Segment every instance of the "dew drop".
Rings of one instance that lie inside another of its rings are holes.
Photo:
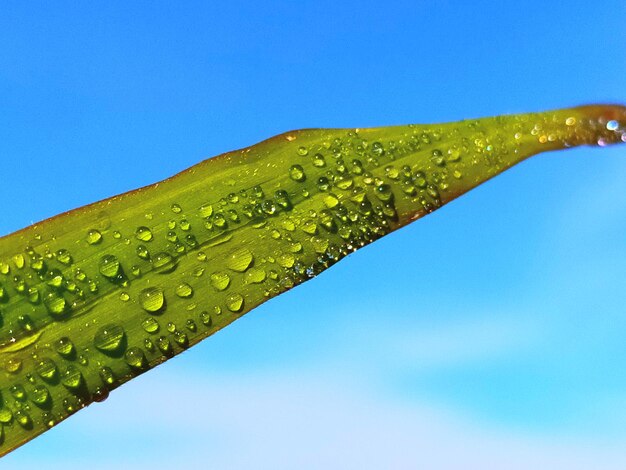
[[[376,195],[381,201],[386,202],[387,202],[393,199],[393,194],[391,188],[391,186],[387,184],[382,184],[376,187]]]
[[[189,346],[189,341],[187,333],[177,332],[173,334],[174,339],[179,346],[183,348],[185,348]]]
[[[326,164],[326,162],[323,155],[319,153],[318,153],[313,156],[313,158],[312,162],[314,166],[320,168],[320,167],[324,167]]]
[[[99,272],[105,277],[109,279],[113,279],[117,277],[120,272],[120,265],[119,261],[116,256],[112,255],[105,255],[100,259],[99,266]]]
[[[301,165],[295,164],[290,167],[289,171],[289,175],[291,179],[297,182],[304,182],[306,179],[306,175],[305,175],[303,167]]]
[[[186,326],[189,331],[193,332],[197,331],[197,326],[194,320],[192,319],[187,319],[186,324]]]
[[[44,299],[44,303],[48,311],[52,316],[56,317],[60,317],[66,312],[67,308],[67,302],[64,297],[53,292],[49,292]]]
[[[211,274],[210,279],[211,285],[218,291],[223,291],[229,286],[230,282],[230,278],[228,274],[222,271],[218,271]]]
[[[193,294],[193,289],[188,283],[182,282],[176,288],[175,292],[178,297],[183,298],[190,298]]]
[[[98,329],[94,337],[94,346],[102,352],[109,355],[113,355],[118,353],[124,349],[126,337],[124,330],[121,326],[113,324],[109,324]]]
[[[127,364],[131,367],[139,370],[145,368],[146,364],[146,360],[145,356],[143,352],[140,348],[136,347],[130,347],[126,352],[124,357]]]
[[[251,265],[253,260],[253,256],[251,252],[246,248],[241,248],[234,251],[227,257],[226,262],[227,267],[232,270],[238,272],[243,272],[247,270]]]
[[[89,245],[94,245],[100,243],[102,239],[102,235],[99,230],[93,229],[92,229],[87,232],[86,240]]]
[[[65,265],[68,265],[72,263],[72,258],[68,250],[64,249],[59,249],[56,253],[56,257],[59,262]]]
[[[115,381],[115,377],[113,372],[111,368],[107,366],[101,366],[98,372],[100,377],[100,378],[104,384],[108,385],[112,385]]]
[[[24,268],[25,264],[25,259],[23,254],[15,254],[12,259],[14,264],[16,268],[20,269]]]
[[[138,227],[135,233],[135,237],[139,240],[145,242],[149,242],[153,239],[153,235],[151,230],[147,227],[145,226],[142,226]]]
[[[36,367],[37,372],[43,380],[51,382],[57,379],[58,370],[56,365],[51,359],[45,358],[39,361]]]
[[[17,410],[14,415],[16,422],[25,429],[32,429],[33,425],[32,419],[31,418],[29,414],[22,410]]]
[[[40,406],[44,405],[49,402],[50,398],[50,394],[48,388],[42,385],[39,385],[34,388],[30,398],[35,404]]]
[[[55,349],[59,355],[65,358],[70,358],[75,355],[75,348],[71,340],[67,337],[63,337],[56,341],[55,345]]]
[[[63,375],[62,380],[63,385],[70,391],[76,391],[80,388],[83,383],[83,376],[81,372],[73,365],[69,365]]]
[[[239,312],[243,309],[244,301],[243,296],[237,293],[234,293],[229,295],[226,299],[226,305],[229,310],[233,312]]]
[[[11,422],[13,418],[13,415],[10,409],[4,407],[0,409],[0,423],[5,424],[7,424]]]
[[[279,255],[277,259],[278,264],[283,267],[286,268],[290,268],[294,265],[295,261],[295,256],[291,253],[284,253],[280,255]]]
[[[199,316],[201,322],[206,326],[211,326],[212,322],[212,320],[210,314],[206,311],[202,311]]]
[[[153,334],[159,331],[160,327],[159,323],[158,322],[155,318],[151,317],[148,317],[143,320],[142,324],[142,328],[148,333]]]
[[[153,266],[156,271],[160,273],[168,273],[172,271],[176,268],[176,262],[173,256],[168,253],[164,252],[158,252],[153,258]]]
[[[172,346],[170,341],[167,337],[161,336],[156,340],[157,347],[161,352],[161,353],[167,356],[172,354]]]
[[[266,274],[265,270],[261,269],[262,268],[253,267],[246,273],[245,278],[246,282],[251,283],[259,283],[263,282],[266,278]]]
[[[12,385],[9,390],[11,394],[16,400],[20,401],[24,401],[26,398],[26,393],[24,388],[20,385]]]
[[[100,403],[104,401],[108,398],[109,394],[109,392],[108,388],[99,386],[97,387],[96,387],[92,394],[92,397],[94,401]]]
[[[155,287],[149,287],[141,291],[139,295],[139,301],[143,309],[150,313],[154,313],[160,311],[164,307],[165,303],[165,298],[162,289]]]
[[[6,371],[12,374],[19,372],[22,366],[22,360],[15,358],[11,358],[6,361],[5,366]]]
[[[618,129],[619,127],[619,122],[615,120],[609,120],[606,125],[606,129],[610,131],[614,131]]]
[[[201,206],[199,210],[200,216],[204,218],[209,217],[213,214],[213,209],[212,205],[208,204],[206,205]]]

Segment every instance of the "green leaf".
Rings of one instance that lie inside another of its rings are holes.
[[[582,145],[604,145],[625,142],[626,107],[606,105],[465,121],[456,123],[356,129],[314,129],[285,133],[251,147],[207,160],[165,181],[71,211],[0,239],[0,453],[6,453],[48,429],[90,403],[104,400],[112,389],[181,352],[242,316],[259,304],[311,278],[359,248],[423,216],[524,159],[537,153]]]

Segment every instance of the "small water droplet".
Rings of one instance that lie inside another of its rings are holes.
[[[277,257],[277,263],[281,266],[285,268],[290,268],[294,265],[295,261],[295,256],[291,253],[283,253]]]
[[[323,167],[327,164],[323,155],[319,153],[318,153],[313,156],[312,162],[314,166],[319,168]]]
[[[156,340],[157,347],[161,352],[161,353],[167,356],[171,355],[173,351],[172,346],[170,341],[167,337],[161,336]]]
[[[176,262],[174,257],[168,253],[164,252],[158,252],[153,258],[153,266],[156,271],[160,273],[168,273],[172,271],[176,268]]]
[[[179,346],[183,348],[187,348],[189,345],[189,341],[187,333],[177,332],[173,334],[174,339]]]
[[[32,419],[31,418],[29,414],[25,411],[21,410],[17,410],[14,415],[16,422],[25,429],[32,429],[33,425]]]
[[[24,268],[25,264],[25,259],[23,254],[17,254],[12,257],[12,259],[14,264],[16,268],[20,269]]]
[[[6,371],[12,374],[19,372],[22,366],[22,360],[15,358],[9,358],[5,363],[5,367]]]
[[[44,303],[48,311],[51,315],[55,317],[59,317],[63,315],[66,311],[68,306],[67,302],[63,296],[53,292],[49,292],[44,299]]]
[[[159,331],[160,327],[159,323],[158,322],[155,318],[151,317],[148,317],[143,320],[142,325],[143,329],[148,333],[153,334]]]
[[[211,315],[206,311],[202,311],[199,316],[201,322],[206,326],[211,326],[212,322]]]
[[[58,261],[65,265],[69,265],[72,263],[72,259],[71,255],[68,250],[64,249],[59,249],[56,253],[56,257]]]
[[[82,374],[74,365],[69,365],[63,375],[62,380],[63,385],[70,391],[76,391],[81,388],[84,379]]]
[[[150,242],[153,238],[153,236],[152,232],[148,227],[144,226],[141,226],[136,229],[135,235],[138,240],[146,242]]]
[[[107,366],[101,366],[98,372],[100,377],[100,378],[104,384],[109,385],[110,385],[114,384],[115,380],[115,376],[111,368]]]
[[[186,326],[189,331],[193,332],[197,331],[197,326],[194,320],[192,319],[187,319],[186,324]]]
[[[11,394],[16,400],[20,401],[24,401],[26,398],[26,393],[24,387],[21,385],[14,385],[9,388],[9,390]]]
[[[259,283],[263,282],[266,278],[266,274],[265,270],[261,269],[262,268],[253,267],[246,273],[245,278],[246,282],[251,283]]]
[[[171,205],[171,211],[177,214],[183,211],[180,205],[175,203]]]
[[[94,245],[100,243],[102,239],[102,236],[101,232],[96,229],[92,229],[87,232],[86,240],[89,245]]]
[[[50,394],[48,388],[42,385],[39,385],[34,388],[30,398],[35,404],[40,406],[45,405],[49,402],[50,398]]]
[[[109,279],[113,279],[117,277],[120,272],[120,265],[119,261],[116,256],[112,255],[105,255],[100,259],[99,266],[99,272],[105,277]]]
[[[233,293],[226,297],[226,305],[229,310],[233,312],[239,312],[243,309],[244,301],[243,296],[237,293]]]
[[[190,298],[193,294],[193,289],[188,283],[182,282],[177,286],[175,291],[176,295],[182,298]]]
[[[121,326],[113,324],[109,324],[98,329],[94,337],[94,344],[97,349],[108,355],[113,355],[117,354],[124,349],[126,341],[126,336],[124,330]]]
[[[51,359],[45,358],[38,362],[36,369],[37,372],[43,380],[51,382],[57,379],[58,370],[56,365]]]
[[[75,348],[71,340],[67,337],[63,337],[57,340],[54,347],[58,354],[65,358],[70,358],[75,355]]]
[[[4,407],[0,409],[0,423],[5,424],[7,424],[11,422],[13,418],[13,415],[10,409]]]
[[[615,120],[609,120],[606,125],[606,129],[610,131],[614,131],[618,129],[619,127],[619,122]]]
[[[306,175],[305,175],[303,167],[301,165],[295,164],[290,167],[289,171],[289,175],[291,179],[297,182],[304,182],[306,179]]]
[[[218,271],[211,274],[210,279],[211,284],[216,290],[221,291],[225,290],[229,286],[230,282],[230,278],[228,274],[222,271]]]
[[[126,351],[125,356],[125,360],[128,365],[134,369],[140,370],[146,367],[146,358],[141,348],[135,347],[131,347]]]
[[[230,253],[226,260],[226,264],[228,268],[234,271],[239,272],[243,272],[247,270],[251,265],[253,261],[253,256],[251,252],[246,248],[240,248]]]
[[[139,295],[139,301],[142,307],[148,312],[153,313],[158,312],[164,307],[165,303],[165,298],[163,292],[163,290],[157,287],[149,287],[141,291]]]

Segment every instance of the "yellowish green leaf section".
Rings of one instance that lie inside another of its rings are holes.
[[[235,320],[259,304],[311,278],[355,250],[428,213],[535,153],[584,145],[606,145],[626,141],[626,108],[619,106],[588,106],[542,113],[505,116],[444,124],[396,126],[366,129],[314,129],[289,132],[242,150],[231,152],[203,162],[167,180],[57,216],[0,239],[0,450],[3,454],[28,441],[94,401],[103,401],[112,389],[177,354]]]

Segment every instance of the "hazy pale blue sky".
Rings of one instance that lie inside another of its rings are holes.
[[[203,343],[114,392],[104,405],[93,405],[0,461],[1,469],[215,468],[220,469],[398,468],[459,469],[622,469],[626,467],[626,288],[626,149],[580,149],[533,158],[422,220],[367,247],[310,282],[266,304]],[[0,11],[0,191],[2,234],[75,207],[163,179],[209,156],[246,146],[286,130],[307,127],[357,127],[442,121],[601,102],[626,102],[626,3],[619,1],[444,1],[330,2],[309,2],[65,2],[3,2]]]

